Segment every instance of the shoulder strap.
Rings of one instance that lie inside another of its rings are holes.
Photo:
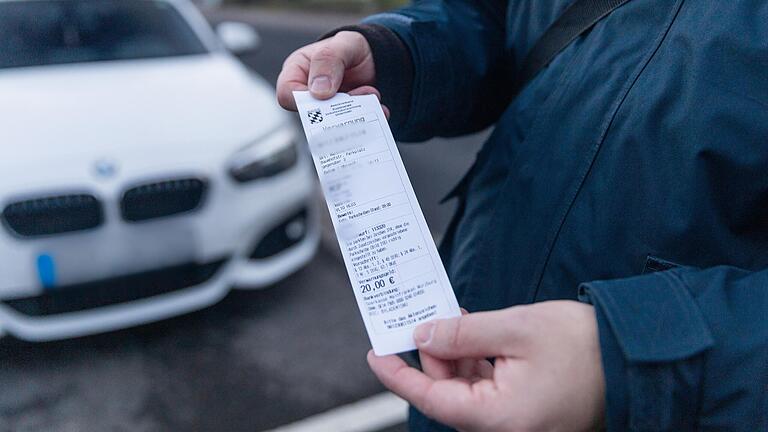
[[[587,32],[599,21],[617,8],[631,0],[575,0],[562,14],[544,33],[529,52],[523,62],[513,95],[515,96],[542,70],[563,50],[574,40],[579,36]]]

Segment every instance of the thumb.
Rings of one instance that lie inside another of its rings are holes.
[[[516,315],[515,307],[506,310],[468,314],[457,318],[437,320],[421,325],[414,330],[414,339],[419,350],[438,358],[446,360],[452,360],[465,358],[504,357],[518,356],[528,338],[525,324]]]
[[[342,83],[347,66],[354,55],[347,44],[337,42],[332,38],[326,44],[315,51],[311,57],[308,79],[309,89],[313,96],[320,99],[326,99],[332,97],[339,89]]]

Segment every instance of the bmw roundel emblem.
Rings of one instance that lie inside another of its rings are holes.
[[[100,159],[95,162],[94,167],[94,171],[97,177],[101,178],[106,179],[114,177],[117,172],[117,166],[115,162],[105,159]]]

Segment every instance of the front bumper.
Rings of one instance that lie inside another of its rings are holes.
[[[19,238],[7,229],[0,229],[0,331],[28,341],[43,341],[76,337],[140,325],[197,310],[218,302],[233,288],[253,289],[271,285],[299,269],[313,257],[320,240],[315,181],[308,157],[302,157],[298,165],[276,176],[244,185],[235,183],[221,169],[221,160],[207,168],[164,170],[160,167],[132,172],[128,163],[123,170],[125,181],[96,183],[84,181],[71,185],[72,190],[86,189],[104,204],[104,223],[92,230],[30,239]],[[157,178],[158,172],[167,177],[198,176],[210,182],[205,204],[192,212],[136,223],[126,222],[120,214],[120,196],[138,179]],[[54,288],[47,288],[35,265],[35,258],[43,255],[53,256],[60,267]],[[203,277],[173,277],[174,269],[182,271],[214,265],[216,269]],[[173,160],[177,166],[199,167],[199,160],[181,154]],[[69,287],[95,296],[79,301],[74,293],[66,294]],[[300,230],[292,222],[298,214],[304,215]],[[27,194],[38,194],[43,188],[31,187]],[[291,235],[275,236],[281,229],[291,231]]]
[[[76,337],[110,331],[161,320],[203,308],[219,301],[225,296],[229,289],[227,281],[222,275],[200,285],[169,293],[137,300],[127,303],[116,304],[83,311],[41,316],[33,316],[22,313],[4,303],[0,304],[0,324],[4,332],[26,341],[46,341]],[[221,273],[227,273],[225,268]]]
[[[120,329],[165,319],[204,308],[220,301],[233,287],[246,288],[261,288],[279,281],[305,265],[315,254],[320,240],[316,206],[310,206],[307,210],[307,230],[299,240],[272,256],[256,260],[246,256],[233,256],[194,266],[196,276],[184,274],[183,265],[97,282],[91,282],[64,288],[55,295],[45,293],[35,296],[0,302],[0,335],[6,333],[26,341],[45,341],[77,337]],[[120,301],[121,294],[135,297],[126,301]],[[76,298],[81,294],[88,296],[83,299]],[[117,291],[109,294],[110,288]]]

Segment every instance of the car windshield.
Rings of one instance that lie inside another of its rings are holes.
[[[174,7],[165,1],[142,0],[40,0],[36,1],[0,1],[0,68],[6,68],[55,64],[163,57],[201,54],[207,52],[204,45]]]

